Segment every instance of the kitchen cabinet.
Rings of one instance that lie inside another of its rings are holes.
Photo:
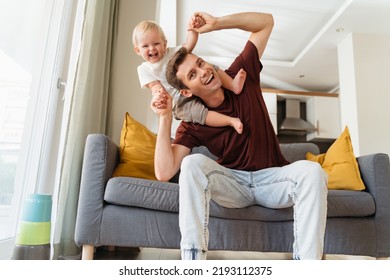
[[[272,124],[274,128],[275,133],[277,134],[278,129],[277,118],[277,94],[273,93],[263,92],[263,97],[269,114],[271,121]]]
[[[310,133],[306,137],[308,141],[315,139],[337,139],[341,132],[340,116],[339,97],[312,96],[307,100],[306,109],[307,117],[306,115],[307,120],[314,125],[317,129],[317,131]]]
[[[300,100],[302,102],[306,103],[306,120],[317,128],[317,131],[307,134],[306,139],[307,141],[316,140],[322,140],[337,139],[341,132],[340,110],[339,103],[339,97],[337,93],[311,92],[304,92],[280,90],[275,89],[263,88],[263,95],[276,135],[278,132],[278,117],[277,106],[278,98],[283,99],[291,98]]]

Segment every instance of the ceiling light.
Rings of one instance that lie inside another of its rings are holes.
[[[340,27],[336,29],[336,32],[340,32],[340,33],[344,31],[344,28]]]

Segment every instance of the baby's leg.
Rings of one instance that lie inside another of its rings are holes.
[[[241,134],[243,130],[243,125],[239,118],[230,117],[216,112],[215,111],[211,111],[209,110],[207,114],[205,124],[209,126],[216,127],[230,126],[234,128],[237,132],[237,133]]]
[[[229,117],[231,120],[231,126],[236,130],[238,134],[242,134],[243,130],[243,125],[240,119],[238,118]]]
[[[246,77],[246,72],[242,69],[240,69],[240,70],[236,75],[233,80],[232,85],[232,91],[236,94],[240,94],[244,85]]]

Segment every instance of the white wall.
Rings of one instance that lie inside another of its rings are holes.
[[[350,129],[355,155],[362,155],[379,152],[390,154],[390,132],[388,122],[390,119],[390,109],[389,111],[390,97],[389,69],[390,61],[390,36],[359,34],[350,34],[338,47],[339,68],[340,82],[340,101],[341,119],[342,127],[348,125]]]
[[[132,33],[133,29],[137,23],[143,20],[155,20],[157,0],[134,0],[130,1],[119,1],[119,20],[116,46],[114,46],[111,88],[109,103],[107,126],[107,135],[115,142],[119,144],[120,133],[122,126],[125,113],[128,112],[137,120],[146,126],[149,113],[151,109],[149,105],[151,96],[150,91],[140,88],[137,71],[137,66],[143,62],[142,58],[135,54],[132,43]]]
[[[360,155],[378,152],[390,153],[390,132],[387,128],[387,122],[390,118],[390,111],[387,107],[390,102],[390,85],[388,76],[390,61],[390,37],[378,35],[351,34],[338,46],[340,85],[340,103],[341,123],[342,129],[346,124],[350,128],[355,154]],[[146,19],[157,20],[161,15],[155,13],[161,0],[133,0],[131,1],[120,1],[119,14],[118,39],[113,53],[112,89],[110,96],[107,129],[107,134],[118,144],[120,133],[125,112],[129,112],[133,117],[155,131],[155,127],[151,127],[153,114],[149,109],[150,95],[149,91],[140,88],[136,68],[143,60],[134,53],[131,40],[132,30],[139,21]]]

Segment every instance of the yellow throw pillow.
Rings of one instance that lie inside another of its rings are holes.
[[[315,155],[309,152],[306,155],[306,159],[312,161],[319,163],[322,166],[323,163],[325,158],[325,153],[323,154]]]
[[[154,169],[154,154],[156,142],[156,135],[153,133],[143,125],[135,120],[126,112],[121,132],[120,145],[120,162],[114,172],[113,177],[132,177],[156,180]]]
[[[307,153],[306,159],[313,161],[318,162],[327,173],[328,175],[328,189],[360,190],[364,190],[365,187],[361,177],[357,161],[354,154],[348,127],[345,127],[344,131],[339,137],[331,146],[326,153],[316,156],[311,153]]]

